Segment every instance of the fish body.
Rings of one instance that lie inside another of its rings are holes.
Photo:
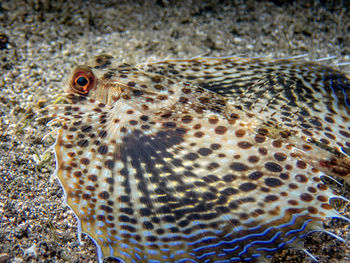
[[[133,66],[117,63],[110,55],[100,55],[92,60],[88,66],[78,66],[72,73],[65,97],[69,103],[49,106],[50,115],[60,126],[54,148],[57,167],[56,173],[65,191],[68,205],[73,209],[80,221],[82,230],[90,235],[101,249],[100,259],[111,256],[126,262],[214,262],[259,261],[271,258],[276,251],[292,246],[311,231],[323,231],[322,222],[326,217],[341,217],[329,204],[329,199],[337,196],[320,180],[324,175],[349,181],[350,167],[350,80],[344,73],[322,65],[290,59],[200,58],[188,60],[170,60]]]

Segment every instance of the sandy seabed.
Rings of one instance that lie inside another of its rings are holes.
[[[190,58],[198,56],[218,57],[235,55],[253,57],[259,56],[284,57],[307,55],[307,59],[312,60],[335,57],[323,63],[336,66],[345,71],[350,71],[350,67],[345,63],[350,61],[350,3],[346,1],[296,1],[291,4],[280,1],[161,1],[79,1],[14,1],[0,1],[0,227],[0,262],[96,262],[96,247],[86,235],[82,235],[82,246],[77,240],[77,222],[71,210],[63,205],[63,192],[57,180],[51,177],[54,170],[54,160],[43,153],[53,142],[52,138],[41,140],[47,131],[44,122],[34,122],[32,118],[41,106],[61,92],[72,68],[77,64],[81,64],[97,54],[107,53],[128,64],[172,58]],[[326,234],[315,233],[306,238],[305,244],[311,253],[318,256],[321,262],[350,262],[349,247]],[[274,257],[273,262],[312,262],[302,251],[285,250]],[[349,225],[342,220],[325,220],[324,227],[350,242]],[[338,210],[350,218],[349,209],[344,206]],[[343,187],[344,195],[349,198],[349,187]],[[41,159],[49,160],[43,166]]]

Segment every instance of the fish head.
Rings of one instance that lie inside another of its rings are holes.
[[[75,68],[70,75],[66,92],[84,96],[107,105],[113,105],[120,100],[129,101],[135,101],[137,105],[142,105],[143,110],[148,109],[145,104],[152,104],[151,108],[163,108],[171,104],[175,103],[175,91],[177,86],[173,81],[155,73],[144,72],[128,64],[119,64],[109,55],[100,55],[91,60],[87,65],[80,65]]]

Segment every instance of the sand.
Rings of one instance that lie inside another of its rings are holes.
[[[34,0],[22,1],[0,1],[0,227],[0,262],[96,262],[96,247],[86,235],[82,235],[82,245],[77,238],[77,222],[71,210],[63,205],[63,192],[57,179],[51,176],[54,170],[54,160],[50,153],[43,154],[53,142],[53,137],[41,140],[48,130],[45,121],[34,121],[39,108],[51,101],[62,91],[71,70],[76,64],[83,64],[88,59],[98,54],[108,53],[120,60],[131,64],[168,58],[190,58],[198,56],[209,56],[213,57],[237,55],[251,57],[261,56],[284,57],[303,55],[312,60],[334,57],[322,63],[333,65],[345,71],[349,71],[350,51],[350,6],[347,1],[297,1],[290,5],[282,1],[173,1],[169,0],[145,1],[117,1],[56,1]],[[345,244],[325,234],[314,233],[305,240],[307,248],[323,262],[350,262],[349,249]],[[334,219],[325,221],[325,228],[350,242],[349,226],[344,220]],[[310,258],[302,251],[283,250],[272,262],[311,262]],[[350,217],[349,209],[338,204],[339,211]],[[349,187],[342,187],[344,194],[349,197]]]

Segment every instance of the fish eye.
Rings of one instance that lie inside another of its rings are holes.
[[[80,94],[86,94],[94,87],[95,83],[95,77],[91,70],[86,68],[81,68],[79,67],[74,71],[73,76],[71,82],[71,89],[75,92],[79,93]]]
[[[88,85],[89,81],[88,78],[84,76],[82,76],[78,77],[75,81],[75,83],[84,89],[86,89],[84,88]]]

